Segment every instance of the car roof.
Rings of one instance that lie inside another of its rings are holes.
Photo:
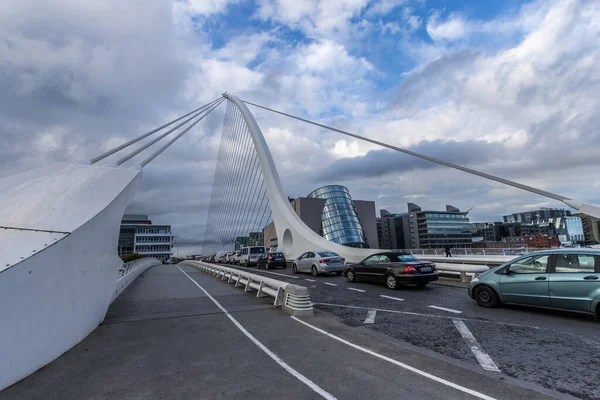
[[[385,252],[375,253],[370,256],[375,255],[412,255],[411,253],[407,252],[401,252],[387,251],[389,252]]]

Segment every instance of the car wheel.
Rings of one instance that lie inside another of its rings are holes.
[[[312,266],[311,271],[313,276],[316,277],[317,277],[319,273],[318,272],[317,268],[314,266]]]
[[[265,270],[268,270],[269,268],[269,264],[267,263],[265,263]]]
[[[388,288],[393,290],[397,288],[398,284],[397,278],[394,275],[390,274],[386,276],[386,285]]]
[[[342,271],[339,271],[334,273],[338,276],[340,276],[342,273]]]
[[[349,270],[346,274],[347,281],[350,282],[356,282],[356,278],[354,272],[351,270]]]
[[[483,307],[490,308],[496,307],[499,303],[499,298],[495,291],[491,288],[487,286],[478,286],[474,291],[473,295],[478,304]]]
[[[419,284],[418,283],[417,288],[422,289],[426,287],[427,285],[427,283],[421,283],[423,284]]]
[[[292,266],[293,273],[296,274],[298,273],[297,266],[298,265],[294,264]]]

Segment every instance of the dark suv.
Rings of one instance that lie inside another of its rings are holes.
[[[263,253],[260,257],[257,262],[257,267],[259,268],[263,267],[266,269],[281,267],[284,268],[287,266],[285,257],[283,253],[279,252],[275,252],[271,253]]]

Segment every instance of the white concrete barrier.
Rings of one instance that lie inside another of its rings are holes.
[[[264,297],[269,296],[274,298],[273,306],[280,307],[286,312],[292,315],[301,316],[313,316],[313,309],[308,290],[307,288],[281,281],[233,268],[196,261],[185,261],[180,264],[187,265],[214,276],[229,283],[234,283],[234,287],[243,287],[246,292],[257,291],[257,297]]]
[[[461,282],[469,282],[469,278],[479,273],[487,272],[490,268],[484,265],[471,265],[463,264],[441,263],[436,263],[436,267],[441,273],[448,272],[455,272],[460,274]]]

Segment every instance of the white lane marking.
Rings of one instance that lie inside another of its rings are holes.
[[[333,286],[337,286],[337,284],[335,284],[327,282],[322,282],[326,285]]]
[[[259,270],[256,268],[252,268],[239,266],[231,267],[232,268],[237,268],[249,270],[259,272],[271,274],[281,276],[283,276],[287,278],[295,279],[299,279],[298,277],[290,275],[273,272],[264,270]]]
[[[443,307],[436,306],[432,305],[428,306],[430,308],[441,310],[457,314],[461,314],[463,312],[461,311],[460,311]]]
[[[485,370],[490,371],[501,372],[497,366],[488,354],[484,352],[480,345],[474,336],[462,320],[457,318],[452,318],[453,322],[456,327],[469,346],[480,364]]]
[[[337,304],[327,303],[311,303],[311,305],[320,305],[336,307],[342,307],[349,308],[366,310],[373,309],[377,311],[399,314],[426,317],[442,319],[453,319],[454,317],[439,315],[418,313],[414,312],[394,310],[377,308],[370,308],[348,305]],[[539,330],[543,328],[532,326],[520,324],[508,323],[494,321],[488,320],[484,320],[465,318],[460,318],[464,321],[467,321],[481,323],[485,323],[497,325],[528,328]]]
[[[349,290],[355,291],[363,293],[366,291],[364,290],[353,288],[346,288]]]
[[[367,314],[367,316],[364,322],[366,324],[373,324],[375,320],[376,314],[376,310],[369,310]]]
[[[316,282],[317,281],[313,279],[309,279],[305,278],[306,281],[312,282]]]
[[[206,296],[212,300],[215,305],[229,318],[244,335],[248,337],[251,341],[271,358],[292,375],[309,387],[324,398],[330,400],[337,400],[334,396],[324,390],[300,373],[286,363],[261,343],[251,334],[232,316],[228,312],[219,302],[215,299],[200,285],[184,271],[178,266],[177,266],[183,274],[187,276],[197,287],[203,291]]]
[[[404,299],[385,295],[381,295],[379,296],[383,298],[390,299],[400,301],[404,301]]]
[[[299,319],[292,315],[291,318],[309,327],[314,330],[342,343],[361,351],[391,363],[427,378],[458,390],[484,400],[497,400],[492,397],[441,378],[391,358],[380,354],[366,348],[357,345],[344,339],[319,328]]]

